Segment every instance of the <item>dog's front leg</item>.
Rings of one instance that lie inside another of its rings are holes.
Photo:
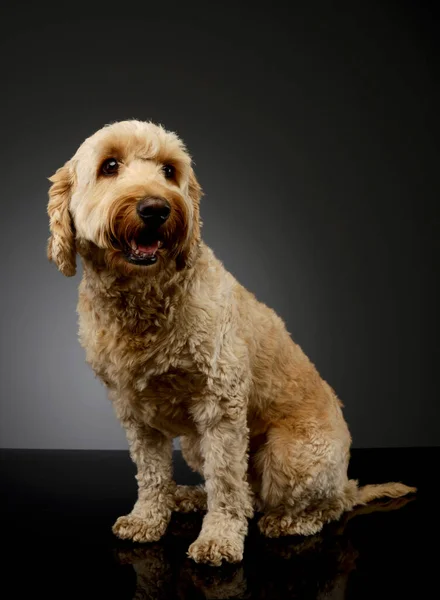
[[[175,484],[172,478],[172,439],[145,424],[129,419],[121,419],[125,428],[129,443],[131,456],[137,467],[138,498],[130,514],[118,518],[113,527],[113,532],[122,539],[129,539],[139,542],[150,542],[159,540],[164,534],[169,523],[174,505]]]
[[[201,440],[200,446],[204,461],[204,474],[208,499],[208,511],[204,519],[200,535],[188,550],[188,555],[197,562],[219,566],[223,559],[227,562],[240,562],[243,556],[244,540],[248,526],[247,519],[253,515],[251,492],[247,480],[247,463],[248,431],[244,406],[237,416],[236,407],[233,416],[223,416],[215,425],[203,426],[199,425]]]

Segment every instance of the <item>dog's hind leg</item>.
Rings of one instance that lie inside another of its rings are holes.
[[[296,510],[295,508],[284,505],[273,509],[269,509],[260,520],[258,524],[261,532],[268,537],[277,537],[289,535],[296,535],[309,536],[318,533],[323,527],[327,523],[338,520],[347,509],[344,503],[339,497],[331,499],[323,500],[302,510]]]
[[[285,421],[279,425],[274,425],[267,431],[267,441],[259,450],[256,457],[256,467],[261,477],[260,498],[264,514],[258,523],[262,533],[270,537],[278,537],[284,535],[312,535],[320,531],[325,523],[339,519],[344,512],[352,507],[355,501],[357,490],[356,482],[348,481],[346,473],[348,454],[340,440],[332,440],[328,432],[324,433],[311,425],[298,431],[294,424]]]
[[[398,483],[390,483],[366,486],[358,488],[357,481],[347,479],[348,456],[348,440],[340,429],[339,436],[332,435],[331,430],[321,431],[311,426],[306,427],[299,431],[284,421],[281,426],[272,426],[267,435],[267,441],[259,450],[256,457],[255,465],[261,477],[260,500],[264,514],[258,524],[262,533],[269,537],[277,537],[285,535],[312,535],[319,532],[326,523],[339,520],[343,513],[376,498],[387,497],[397,498],[415,492],[417,489]]]
[[[185,513],[197,511],[206,511],[207,507],[207,495],[204,485],[191,486],[187,485],[178,485],[175,494],[175,511]],[[203,467],[203,459],[200,450],[200,442],[198,436],[181,436],[180,441],[182,454],[187,464],[194,471],[202,475]]]
[[[180,444],[183,457],[190,468],[201,475],[203,475],[203,465],[204,463],[200,448],[200,440],[199,436],[193,435],[180,436]]]

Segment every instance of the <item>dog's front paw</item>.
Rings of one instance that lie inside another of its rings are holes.
[[[169,520],[165,515],[158,514],[153,518],[149,517],[148,519],[133,515],[128,515],[119,517],[113,526],[112,530],[115,535],[122,539],[128,540],[132,540],[136,542],[151,542],[158,541],[164,534],[167,528]]]
[[[214,537],[200,535],[190,546],[188,550],[188,556],[198,563],[205,563],[214,566],[220,566],[223,560],[230,563],[236,563],[241,561],[243,557],[244,541],[241,537],[236,536],[228,537],[222,536]]]

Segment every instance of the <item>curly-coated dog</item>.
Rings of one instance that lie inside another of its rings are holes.
[[[165,532],[173,511],[207,510],[199,537],[189,546],[189,557],[214,565],[241,560],[248,521],[255,511],[262,513],[258,526],[265,536],[310,535],[355,506],[382,496],[398,497],[416,490],[395,482],[358,488],[357,482],[346,477],[351,439],[337,396],[288,333],[282,319],[238,283],[200,238],[199,204],[202,193],[185,146],[177,136],[152,123],[133,120],[109,124],[84,141],[74,156],[52,176],[48,207],[51,234],[48,245],[48,256],[67,277],[75,274],[77,252],[82,259],[83,275],[79,290],[79,335],[89,364],[108,389],[115,411],[126,431],[132,458],[137,467],[138,498],[131,513],[118,519],[112,529],[118,537],[143,542],[158,540]],[[172,477],[172,441],[180,435],[183,455],[190,466],[204,475],[205,487],[176,486]]]

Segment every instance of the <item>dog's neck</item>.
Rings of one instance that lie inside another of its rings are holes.
[[[179,270],[171,263],[153,275],[146,271],[145,275],[125,276],[113,271],[106,267],[82,256],[83,273],[82,290],[91,300],[95,309],[104,317],[118,321],[123,317],[124,325],[134,331],[146,330],[152,327],[156,328],[158,323],[170,323],[183,303],[181,299],[187,291],[195,274],[195,268],[186,268]]]

